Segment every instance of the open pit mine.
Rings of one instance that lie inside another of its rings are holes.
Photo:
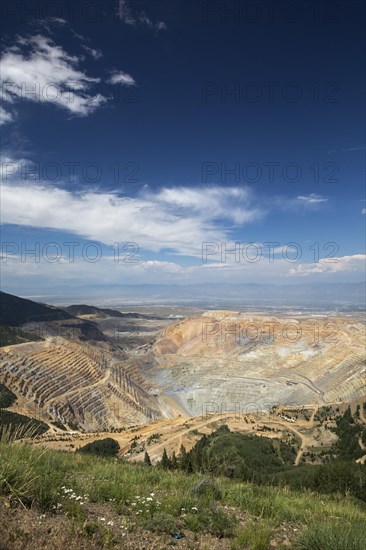
[[[178,321],[166,312],[159,316],[146,314],[128,314],[123,320],[125,332],[121,332],[121,312],[109,310],[99,315],[96,307],[93,315],[86,316],[94,331],[90,340],[82,336],[85,320],[82,315],[62,320],[48,321],[42,324],[42,339],[4,346],[0,350],[0,381],[18,397],[11,410],[47,422],[60,422],[69,428],[85,431],[107,431],[179,416],[197,416],[211,412],[235,412],[252,413],[279,405],[290,407],[348,402],[366,395],[365,327],[361,319],[354,317],[296,315],[291,317],[227,311],[198,312]],[[70,323],[77,327],[77,336],[70,337]],[[29,324],[24,323],[22,329],[30,331]],[[40,323],[33,321],[32,332]]]

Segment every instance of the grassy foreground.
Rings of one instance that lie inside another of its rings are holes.
[[[366,504],[346,495],[319,495],[308,491],[298,492],[278,487],[258,486],[248,483],[238,483],[225,478],[208,479],[198,474],[189,475],[117,460],[41,449],[20,441],[4,442],[0,443],[0,522],[3,538],[2,549],[33,548],[80,548],[147,548],[216,548],[265,550],[269,548],[296,548],[304,550],[362,550],[366,539]]]

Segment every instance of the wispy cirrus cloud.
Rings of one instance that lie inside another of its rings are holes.
[[[248,188],[240,188],[236,187],[226,188],[215,186],[216,187],[198,188],[179,187],[169,188],[165,188],[155,195],[155,199],[157,202],[170,205],[176,209],[183,211],[190,211],[199,215],[203,218],[207,217],[214,220],[225,219],[235,224],[241,225],[256,220],[263,216],[264,212],[263,208],[255,205],[255,199],[252,190]]]
[[[366,148],[366,146],[365,145],[361,145],[359,146],[354,146],[346,147],[334,150],[330,150],[329,149],[328,154],[334,153],[345,152],[364,151]]]
[[[84,44],[81,45],[81,46],[93,59],[97,60],[103,57],[103,54],[101,50],[94,48],[92,48]]]
[[[69,55],[62,47],[57,45],[49,38],[39,34],[31,37],[19,37],[16,44],[5,51],[0,61],[1,65],[1,77],[2,99],[5,103],[12,104],[22,100],[44,103],[51,103],[69,111],[74,115],[85,116],[94,111],[108,100],[100,93],[93,94],[92,89],[94,85],[100,82],[101,78],[89,76],[79,68],[79,61],[77,57]]]
[[[15,106],[18,102],[27,101],[52,104],[67,111],[76,116],[88,116],[111,99],[96,90],[96,86],[102,82],[102,77],[92,77],[82,70],[80,66],[83,56],[79,57],[68,53],[52,39],[41,34],[35,36],[19,37],[14,45],[5,50],[0,61],[0,80],[1,90],[0,123],[5,124],[14,121],[14,113],[9,111],[9,106]],[[136,86],[136,81],[131,75],[121,70],[109,70],[109,77],[106,82],[113,85]],[[101,51],[85,44],[86,38],[78,36],[82,42],[81,47],[94,59],[98,59],[103,55]]]
[[[122,71],[111,71],[111,76],[109,80],[108,81],[109,83],[114,85],[116,84],[120,84],[126,86],[133,86],[137,85],[133,77],[129,74]]]
[[[328,203],[328,197],[323,196],[319,194],[313,193],[309,193],[311,194],[306,194],[294,196],[286,196],[282,195],[272,196],[270,200],[271,202],[271,209],[276,209],[280,211],[289,212],[305,212],[314,210],[318,210],[323,207]]]
[[[14,118],[13,114],[9,111],[0,106],[0,125],[3,125],[13,121],[14,119]]]
[[[323,203],[328,201],[328,199],[327,198],[317,194],[313,193],[312,193],[308,195],[303,195],[297,196],[297,200],[302,202],[302,204],[307,205],[313,205]]]
[[[124,23],[131,26],[142,25],[157,31],[163,30],[167,30],[167,26],[163,21],[159,21],[153,22],[147,15],[143,10],[137,11],[132,9],[129,2],[126,0],[119,0],[118,3],[117,14],[120,20]]]
[[[92,190],[81,193],[74,193],[60,188],[31,184],[23,185],[13,181],[2,185],[2,223],[62,230],[69,232],[84,238],[95,240],[106,244],[118,241],[135,241],[144,249],[158,252],[167,248],[177,255],[200,256],[203,241],[227,241],[228,230],[223,223],[217,223],[217,219],[224,220],[227,224],[234,223],[243,225],[257,219],[261,212],[259,208],[254,206],[253,198],[247,193],[235,188],[224,189],[217,187],[202,189],[181,188],[176,191],[166,188],[154,194],[145,189],[136,197],[125,197],[112,192],[96,192]]]
[[[153,194],[145,190],[136,197],[121,197],[117,193],[88,191],[77,194],[63,189],[33,184],[22,185],[13,182],[3,184],[2,193],[2,221],[5,223],[64,230],[86,238],[108,243],[120,240],[137,242],[147,250],[159,251],[170,248],[174,253],[195,256],[201,254],[201,242],[222,240],[226,238],[227,232],[220,223],[215,223],[219,217],[227,222],[244,224],[254,220],[260,215],[260,209],[253,206],[253,200],[240,190],[214,187],[209,189],[181,189],[184,199],[178,200],[178,193],[171,189],[162,189],[159,193]]]
[[[37,18],[36,20],[31,22],[31,24],[48,32],[53,35],[53,26],[57,25],[62,26],[63,26],[67,24],[67,22],[64,18],[60,17],[53,17],[49,16],[39,20]]]

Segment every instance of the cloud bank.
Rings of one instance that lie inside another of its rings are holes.
[[[163,189],[155,195],[145,188],[137,197],[125,197],[112,192],[98,192],[92,191],[76,194],[63,189],[31,184],[23,185],[11,182],[3,184],[2,192],[2,223],[14,224],[68,231],[78,236],[108,244],[119,241],[134,241],[145,249],[156,252],[167,249],[177,254],[193,256],[199,256],[201,252],[202,242],[227,240],[227,231],[216,221],[220,219],[227,223],[244,224],[255,220],[262,215],[262,210],[254,205],[254,200],[249,191],[244,189],[215,187],[196,189],[191,188]]]

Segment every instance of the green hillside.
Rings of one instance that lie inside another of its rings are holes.
[[[366,505],[345,492],[323,495],[307,490],[291,490],[285,487],[263,486],[222,477],[212,478],[199,473],[191,474],[138,464],[131,464],[115,458],[105,458],[78,453],[73,454],[42,449],[25,443],[13,443],[4,439],[0,444],[0,522],[3,526],[3,548],[12,549],[44,547],[57,550],[65,547],[89,549],[111,548],[122,549],[178,548],[205,549],[242,549],[265,550],[271,548],[295,548],[301,550],[363,550],[366,533]]]

